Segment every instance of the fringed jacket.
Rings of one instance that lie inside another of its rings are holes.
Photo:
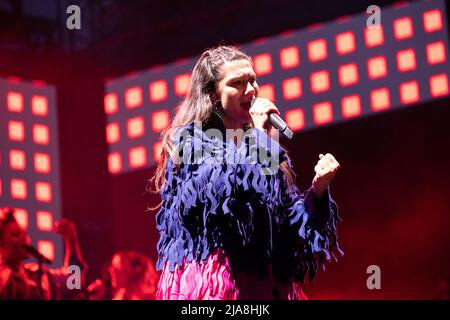
[[[163,203],[156,219],[160,237],[157,247],[159,255],[156,269],[161,270],[167,262],[171,272],[178,265],[192,261],[203,262],[214,249],[219,248],[229,257],[232,270],[264,275],[269,265],[274,280],[284,283],[295,281],[303,282],[306,276],[311,282],[317,271],[318,265],[334,256],[335,249],[342,254],[337,242],[338,208],[329,193],[317,200],[311,188],[301,194],[295,184],[289,182],[280,165],[284,161],[291,170],[291,164],[286,152],[276,141],[257,128],[247,131],[243,142],[238,148],[232,139],[224,139],[225,130],[217,130],[215,135],[193,123],[180,129],[174,140],[176,147],[176,156],[169,157],[165,172],[166,182],[161,192]]]

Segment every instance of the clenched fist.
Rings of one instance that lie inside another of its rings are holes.
[[[317,198],[322,197],[327,190],[330,183],[340,166],[340,165],[337,161],[332,154],[328,153],[326,155],[320,154],[319,156],[319,160],[314,169],[316,173],[312,183],[313,191]]]

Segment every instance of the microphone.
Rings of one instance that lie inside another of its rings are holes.
[[[292,130],[288,127],[284,120],[277,114],[273,112],[271,113],[269,113],[269,122],[276,128],[281,132],[283,133],[283,135],[289,139],[292,139],[293,135],[293,134]]]
[[[281,117],[277,114],[273,112],[270,112],[268,116],[269,120],[269,121],[272,125],[274,127],[280,131],[283,135],[289,139],[292,139],[293,135],[292,131]],[[253,105],[257,98],[254,98],[251,103]]]
[[[51,262],[53,261],[47,258],[43,255],[34,247],[30,245],[24,245],[24,247],[27,252],[28,253],[34,257],[39,261],[43,263],[49,264],[53,263]]]

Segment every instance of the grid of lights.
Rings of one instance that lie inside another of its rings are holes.
[[[28,231],[33,243],[41,253],[59,265],[62,261],[62,244],[59,236],[53,232],[53,223],[61,217],[60,199],[59,166],[56,103],[55,89],[41,82],[24,82],[17,78],[0,79],[0,207],[8,206],[15,208],[15,216],[19,224]]]
[[[366,24],[367,16],[363,15],[341,18],[329,23],[286,33],[270,39],[260,39],[241,48],[252,56],[260,87],[260,95],[271,100],[277,105],[290,128],[296,132],[396,109],[406,108],[429,100],[449,96],[449,85],[448,36],[444,2],[440,0],[409,3],[382,8],[382,24],[376,28],[368,28]],[[161,146],[158,135],[169,123],[169,115],[180,102],[187,90],[191,71],[196,59],[191,59],[134,74],[107,82],[104,104],[108,120],[106,127],[106,138],[109,145],[108,167],[110,173],[117,174],[151,166],[159,160]]]

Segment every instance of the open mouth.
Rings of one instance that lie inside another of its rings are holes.
[[[241,107],[247,110],[249,110],[251,106],[251,101],[247,102],[241,103]]]

